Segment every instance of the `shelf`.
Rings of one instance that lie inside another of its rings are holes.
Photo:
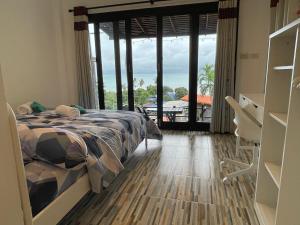
[[[273,163],[269,162],[265,162],[265,166],[270,175],[274,181],[277,187],[279,188],[280,186],[280,179],[281,171],[281,167]]]
[[[289,65],[291,66],[277,66],[272,69],[279,71],[289,70],[293,70],[294,66],[293,68],[293,65]]]
[[[286,127],[287,125],[287,113],[280,113],[270,112],[269,115],[278,122],[282,125]]]
[[[255,205],[256,212],[260,222],[265,225],[274,225],[275,223],[275,217],[276,211],[275,209],[268,206],[264,204],[256,202]]]
[[[300,19],[296,19],[296,20],[287,25],[271,34],[270,37],[271,38],[282,37],[291,36],[295,36],[296,38],[297,28],[297,27],[300,23]]]

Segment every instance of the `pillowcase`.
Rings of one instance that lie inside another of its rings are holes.
[[[45,107],[41,104],[37,102],[34,101],[31,105],[32,111],[35,113],[39,113],[45,111],[46,111],[46,107]]]
[[[83,139],[78,135],[72,132],[63,129],[52,127],[48,125],[32,124],[18,124],[17,128],[19,135],[24,163],[28,162],[31,160],[37,160],[45,162],[66,169],[78,169],[78,167],[84,167],[88,153],[87,147]]]
[[[71,105],[71,107],[76,108],[80,111],[80,114],[84,114],[87,113],[86,109],[83,107],[79,105],[73,104],[75,105]]]
[[[65,105],[60,105],[55,108],[55,112],[59,115],[68,117],[72,117],[74,118],[80,116],[80,111],[76,108]]]
[[[25,103],[17,107],[17,114],[22,115],[28,115],[32,113],[33,112],[31,106],[32,102],[29,102]]]

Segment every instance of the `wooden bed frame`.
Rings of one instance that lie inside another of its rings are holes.
[[[88,193],[91,189],[87,173],[80,178],[72,185],[65,191],[56,198],[46,207],[34,217],[32,217],[32,214],[28,190],[26,180],[25,170],[23,162],[19,137],[17,130],[16,123],[16,118],[14,112],[8,104],[8,110],[10,127],[14,146],[14,153],[17,167],[19,186],[20,193],[21,197],[24,221],[24,225],[55,225]],[[146,152],[148,149],[148,139],[146,134],[145,142]]]

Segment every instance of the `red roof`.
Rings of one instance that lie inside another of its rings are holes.
[[[197,104],[206,105],[207,105],[211,106],[212,104],[213,97],[211,96],[205,96],[197,95]],[[180,99],[184,101],[189,101],[189,96],[187,95],[183,97]]]

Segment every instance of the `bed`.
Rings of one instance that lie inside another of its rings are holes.
[[[83,196],[91,190],[99,194],[103,188],[107,188],[114,178],[123,168],[123,162],[127,160],[144,138],[147,145],[147,138],[161,139],[161,133],[152,120],[145,118],[142,114],[135,112],[119,111],[91,110],[79,117],[71,118],[58,115],[53,111],[47,111],[42,113],[22,116],[17,116],[17,125],[12,110],[10,110],[10,117],[11,125],[15,135],[16,144],[15,149],[16,161],[19,161],[18,165],[20,185],[25,224],[44,225],[58,223]]]

